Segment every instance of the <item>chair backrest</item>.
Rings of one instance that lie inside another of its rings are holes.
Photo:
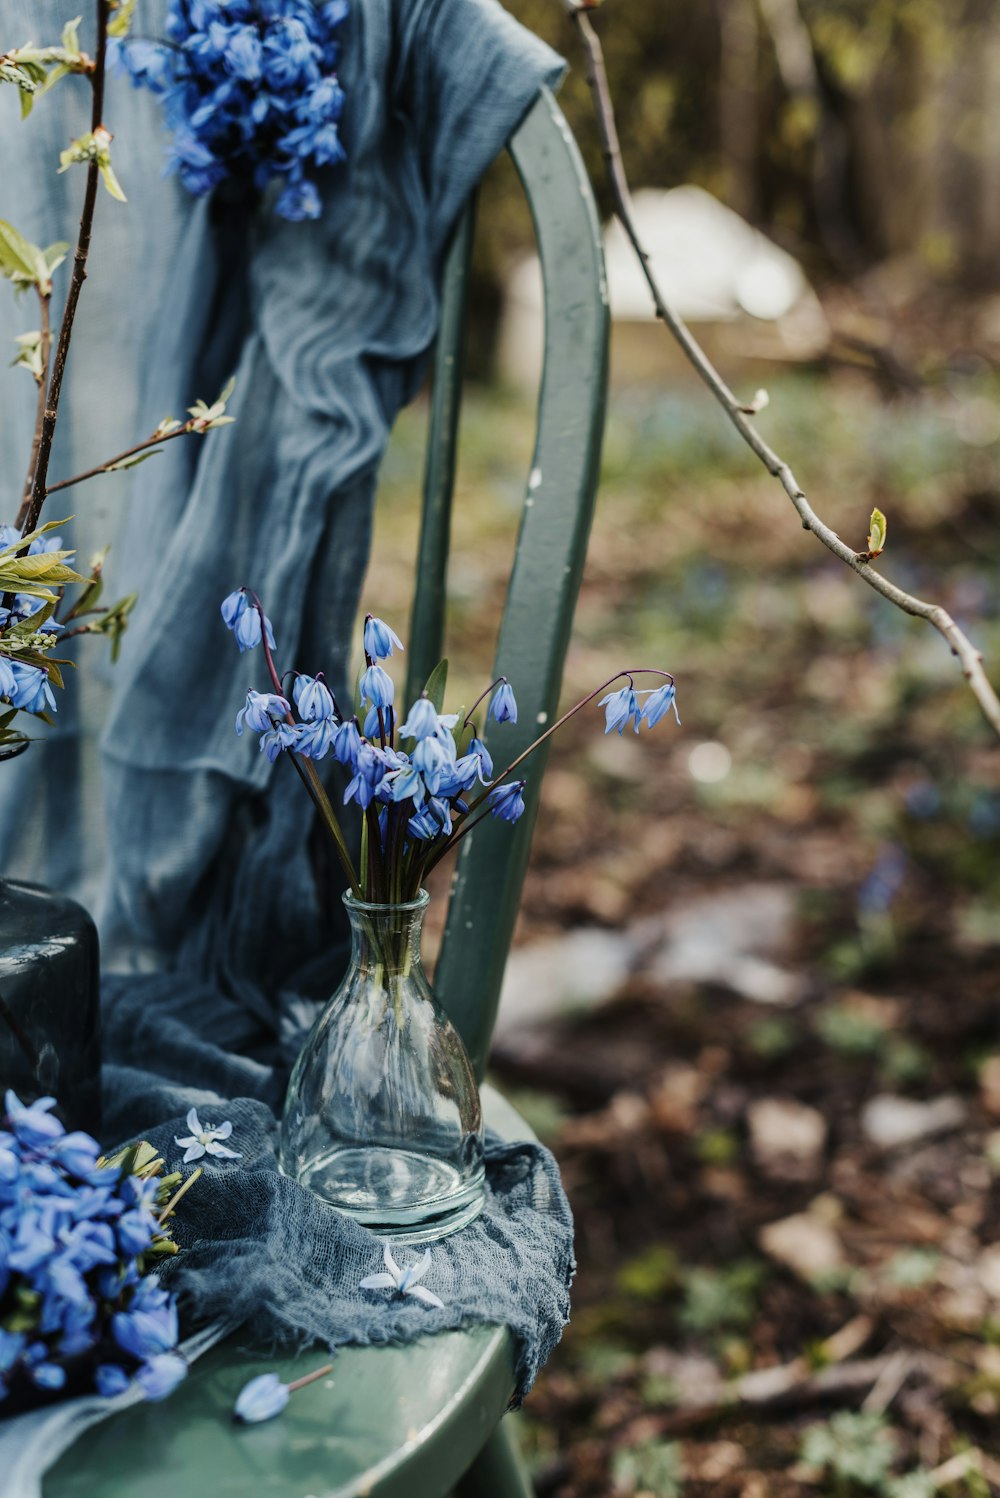
[[[597,484],[607,385],[608,307],[599,221],[589,181],[572,134],[551,92],[544,88],[509,145],[527,197],[537,236],[544,283],[544,358],[535,449],[497,647],[495,674],[505,674],[517,688],[518,724],[503,726],[501,767],[526,748],[556,713],[571,626],[583,570]],[[547,745],[527,762],[526,812],[514,827],[490,817],[464,838],[454,874],[445,935],[435,974],[435,991],[462,1034],[480,1077],[484,1069],[527,864]],[[409,701],[418,692],[442,653],[451,506],[461,393],[462,337],[474,219],[470,208],[456,232],[445,271],[442,313],[435,357],[417,584],[410,630]]]

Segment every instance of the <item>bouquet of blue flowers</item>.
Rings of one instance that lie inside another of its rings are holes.
[[[116,55],[137,86],[144,86],[163,100],[166,125],[171,134],[167,165],[193,194],[203,196],[227,181],[241,182],[259,191],[276,182],[280,188],[274,211],[292,221],[319,218],[322,204],[315,180],[315,170],[340,163],[345,155],[338,128],[344,100],[336,69],[340,51],[336,33],[349,11],[345,0],[170,0],[163,41],[124,39],[116,47]]]
[[[671,710],[678,722],[675,681],[670,673],[645,667],[621,670],[577,703],[499,772],[473,720],[488,698],[487,716],[498,724],[517,722],[517,704],[511,684],[502,676],[488,686],[467,713],[443,713],[448,661],[441,661],[403,719],[397,720],[394,681],[380,663],[404,648],[397,634],[383,620],[367,614],[364,625],[365,666],[358,681],[356,712],[343,709],[322,678],[293,671],[290,701],[274,662],[274,632],[257,595],[242,587],[223,600],[220,613],[242,653],[262,644],[272,691],[250,690],[236,718],[236,733],[249,729],[259,735],[259,747],[272,763],[288,754],[331,837],[355,896],[378,903],[404,903],[416,898],[428,873],[488,814],[513,823],[524,813],[524,780],[514,772],[546,740],[588,704],[601,697],[606,732],[655,727]],[[342,799],[363,813],[360,870],[356,869],[338,818],[315,763],[332,754],[350,776]],[[658,686],[638,691],[634,678],[652,675],[660,680]],[[606,690],[624,678],[626,684],[617,690]]]
[[[181,1197],[201,1172],[164,1174],[164,1161],[144,1142],[129,1147],[109,1159],[101,1159],[97,1142],[85,1132],[67,1132],[53,1112],[53,1098],[42,1098],[27,1106],[8,1090],[0,1130],[0,1399],[14,1408],[55,1393],[92,1391],[108,1397],[122,1392],[134,1382],[148,1400],[164,1399],[186,1375],[186,1363],[178,1351],[177,1310],[172,1298],[150,1272],[160,1259],[177,1251],[168,1222]]]

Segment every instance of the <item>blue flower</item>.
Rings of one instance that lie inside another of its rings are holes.
[[[318,218],[322,208],[313,169],[334,164],[345,156],[338,128],[344,98],[336,73],[340,50],[336,34],[348,11],[342,1],[317,6],[288,0],[231,0],[225,5],[205,0],[170,0],[165,19],[166,46],[136,39],[116,48],[135,85],[147,87],[163,100],[166,127],[172,132],[167,169],[177,171],[186,188],[200,196],[229,177],[263,190],[274,181],[282,187],[275,206],[279,214],[294,220]]]
[[[15,681],[14,689],[9,695],[9,700],[14,707],[27,712],[36,714],[56,710],[56,702],[45,670],[22,661],[15,660],[11,663]]]
[[[394,696],[394,686],[392,680],[380,666],[372,665],[366,670],[361,679],[360,688],[362,699],[375,708],[385,709],[392,705]]]
[[[676,701],[676,689],[674,683],[666,683],[648,695],[637,720],[637,725],[644,718],[651,729],[672,709],[678,726],[680,722]]]
[[[362,741],[354,764],[355,772],[344,793],[344,804],[355,799],[362,810],[366,809],[374,798],[376,790],[384,776],[385,762],[371,745]]]
[[[299,726],[294,747],[296,752],[307,758],[319,760],[327,756],[334,741],[336,726],[333,716],[328,716]]]
[[[66,1134],[63,1125],[52,1113],[56,1100],[52,1097],[43,1097],[28,1105],[22,1104],[13,1091],[8,1089],[5,1095],[4,1106],[7,1121],[16,1139],[23,1145],[35,1148],[44,1146]]]
[[[289,711],[289,705],[285,697],[272,693],[259,693],[251,689],[247,694],[246,704],[238,713],[236,719],[236,733],[242,735],[244,723],[248,729],[258,733],[264,733],[272,727],[272,720],[283,718]]]
[[[237,1398],[232,1417],[239,1423],[257,1423],[274,1417],[283,1411],[289,1402],[290,1394],[288,1386],[273,1373],[265,1373],[252,1378],[243,1388]]]
[[[175,1352],[165,1351],[148,1358],[136,1373],[136,1380],[148,1401],[157,1402],[167,1398],[187,1375],[187,1365],[183,1357]]]
[[[0,695],[9,698],[17,691],[17,680],[10,660],[7,656],[0,654]]]
[[[436,795],[441,788],[443,781],[453,773],[456,763],[456,754],[454,742],[449,735],[447,743],[436,737],[423,738],[416,746],[412,756],[412,763],[421,773],[431,794]]]
[[[422,695],[411,707],[405,723],[401,724],[399,730],[401,738],[411,738],[423,740],[436,734],[439,723],[439,716],[433,704],[426,695]]]
[[[512,688],[506,680],[502,681],[491,702],[488,716],[493,718],[498,723],[509,722],[517,724],[517,705]]]
[[[364,629],[364,649],[367,656],[373,660],[383,659],[391,656],[396,648],[403,652],[404,648],[401,641],[394,631],[382,620],[370,615],[366,619]]]
[[[130,1381],[129,1376],[122,1367],[116,1364],[102,1364],[97,1367],[95,1374],[95,1384],[98,1392],[102,1397],[110,1398],[122,1393],[128,1388]]]
[[[421,776],[412,764],[408,764],[386,776],[379,785],[379,791],[387,795],[396,803],[410,798],[418,808],[423,801],[426,793],[425,786]]]
[[[245,589],[241,589],[227,596],[221,606],[221,613],[226,626],[233,631],[241,653],[256,647],[261,641],[261,629],[260,616],[257,609],[248,598]],[[273,630],[269,619],[265,618],[267,645],[271,650],[275,649]]]
[[[177,1313],[172,1301],[164,1305],[118,1312],[111,1318],[111,1330],[113,1339],[122,1350],[138,1360],[142,1361],[173,1349],[178,1341]]]
[[[333,746],[334,757],[340,764],[354,766],[360,751],[362,741],[356,719],[343,722],[337,729],[334,737]]]
[[[478,775],[483,784],[487,783],[493,776],[494,767],[492,759],[483,741],[474,735],[470,740],[467,750],[467,757],[475,756],[478,760]]]
[[[301,719],[313,721],[334,716],[334,702],[329,690],[321,679],[298,673],[293,688],[293,697]]]
[[[296,748],[299,735],[299,726],[281,722],[274,725],[260,736],[259,744],[260,750],[273,765],[284,750]]]
[[[633,686],[630,684],[618,691],[607,694],[598,705],[606,707],[606,734],[616,729],[620,736],[629,722],[634,719],[636,732],[638,732],[641,710]]]
[[[497,787],[489,792],[488,802],[494,816],[513,823],[517,821],[523,813],[525,808],[522,792],[526,782],[522,780],[510,784]]]

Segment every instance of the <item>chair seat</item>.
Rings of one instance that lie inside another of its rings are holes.
[[[230,1419],[235,1399],[245,1382],[258,1373],[275,1370],[285,1382],[301,1376],[324,1362],[322,1346],[291,1358],[267,1359],[241,1352],[239,1332],[197,1361],[184,1384],[163,1404],[135,1406],[97,1425],[68,1450],[43,1481],[44,1498],[146,1498],[165,1487],[187,1498],[378,1498],[413,1498],[447,1492],[481,1449],[504,1412],[514,1388],[512,1335],[505,1327],[480,1326],[466,1331],[443,1333],[403,1346],[341,1348],[329,1376],[295,1393],[283,1415],[257,1426],[239,1427]],[[510,1140],[533,1138],[526,1123],[492,1088],[482,1089],[487,1124]]]

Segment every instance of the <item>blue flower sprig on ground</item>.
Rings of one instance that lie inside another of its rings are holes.
[[[97,1142],[84,1132],[67,1132],[53,1112],[54,1098],[43,1098],[27,1106],[8,1090],[0,1126],[0,1401],[31,1402],[42,1394],[74,1387],[111,1397],[136,1383],[148,1400],[164,1399],[185,1376],[187,1364],[178,1352],[177,1312],[172,1298],[148,1272],[160,1256],[177,1251],[165,1221],[198,1172],[181,1185],[181,1175],[162,1176],[163,1163],[148,1144],[133,1145],[110,1160],[101,1159]]]
[[[288,693],[274,663],[275,635],[258,597],[243,587],[223,600],[220,611],[242,654],[262,643],[272,691],[250,690],[236,717],[237,735],[248,729],[259,735],[259,748],[272,763],[289,753],[335,845],[356,898],[395,904],[415,899],[429,870],[488,814],[514,824],[524,813],[526,780],[513,774],[531,753],[578,712],[624,676],[628,685],[603,697],[607,732],[631,722],[653,728],[671,709],[677,717],[675,682],[671,674],[645,667],[621,671],[575,705],[498,772],[473,720],[478,708],[489,698],[486,718],[500,725],[518,723],[518,708],[513,688],[504,676],[491,683],[464,716],[442,712],[448,664],[442,661],[402,720],[398,720],[393,679],[381,664],[404,646],[387,623],[369,614],[364,623],[365,666],[358,684],[356,713],[343,710],[322,678],[294,672]],[[350,773],[343,800],[356,805],[365,818],[361,874],[357,875],[336,814],[315,764],[330,755]],[[662,684],[649,690],[636,690],[634,677],[653,674]]]
[[[134,38],[116,45],[117,58],[138,86],[145,86],[162,98],[171,139],[167,169],[176,171],[187,189],[200,197],[227,180],[243,181],[262,191],[275,181],[281,188],[275,205],[278,215],[293,221],[319,218],[322,206],[315,178],[317,170],[341,162],[345,154],[339,131],[344,96],[336,73],[340,50],[337,33],[348,12],[347,0],[169,0],[163,42]]]

